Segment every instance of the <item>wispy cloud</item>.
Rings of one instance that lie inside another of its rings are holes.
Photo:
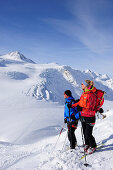
[[[98,0],[93,1],[87,0],[73,0],[75,1],[70,1],[72,2],[68,4],[68,8],[70,12],[73,16],[73,18],[72,20],[50,19],[47,21],[50,23],[60,32],[72,38],[76,41],[80,41],[84,46],[93,52],[98,54],[107,55],[111,55],[111,52],[113,52],[113,37],[112,35],[113,31],[112,27],[113,28],[112,16],[110,16],[109,9],[110,5],[108,0],[108,3],[107,0],[102,0],[98,1]],[[112,10],[111,7],[110,10]],[[104,16],[105,14],[105,18]]]

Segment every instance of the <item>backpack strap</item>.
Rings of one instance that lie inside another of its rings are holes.
[[[68,104],[72,104],[73,102],[73,104],[78,102],[79,100],[80,99],[77,100],[73,99],[69,102],[66,101],[65,104],[68,103]]]

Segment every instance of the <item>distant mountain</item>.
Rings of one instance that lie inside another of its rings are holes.
[[[17,63],[17,64],[21,62],[28,63],[36,63],[31,60],[26,58],[24,55],[17,51],[14,52],[12,52],[5,55],[0,56],[0,66],[5,66],[5,64],[12,63]]]
[[[33,60],[28,59],[18,52],[13,52],[0,57],[0,80],[4,80],[14,84],[15,82],[15,86],[17,86],[17,82],[21,84],[18,88],[23,93],[29,96],[29,95],[34,97],[38,100],[42,100],[51,101],[55,102],[64,103],[64,101],[63,94],[65,90],[69,89],[71,90],[73,95],[76,99],[79,98],[82,92],[81,88],[81,84],[83,80],[88,79],[93,80],[95,84],[96,88],[101,89],[106,92],[105,99],[108,100],[113,100],[113,79],[110,79],[108,75],[104,75],[87,70],[85,71],[75,70],[68,66],[61,66],[55,63],[45,64],[34,64]]]

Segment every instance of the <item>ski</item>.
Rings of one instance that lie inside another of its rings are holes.
[[[101,144],[97,145],[96,149],[92,154],[101,149],[102,148],[104,147],[104,144]],[[82,155],[80,159],[80,160],[84,158],[85,158],[85,156],[91,155],[91,154],[87,154],[86,152],[86,155]]]

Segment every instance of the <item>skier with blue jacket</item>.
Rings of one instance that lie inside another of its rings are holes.
[[[75,133],[75,129],[77,129],[78,122],[79,116],[80,118],[80,113],[77,108],[78,107],[74,108],[72,108],[69,106],[79,101],[77,100],[75,100],[72,96],[72,94],[70,90],[66,90],[64,93],[65,102],[64,117],[64,123],[67,123],[68,131],[68,139],[70,142],[70,149],[75,149],[75,147],[77,143],[76,137],[74,131]]]

